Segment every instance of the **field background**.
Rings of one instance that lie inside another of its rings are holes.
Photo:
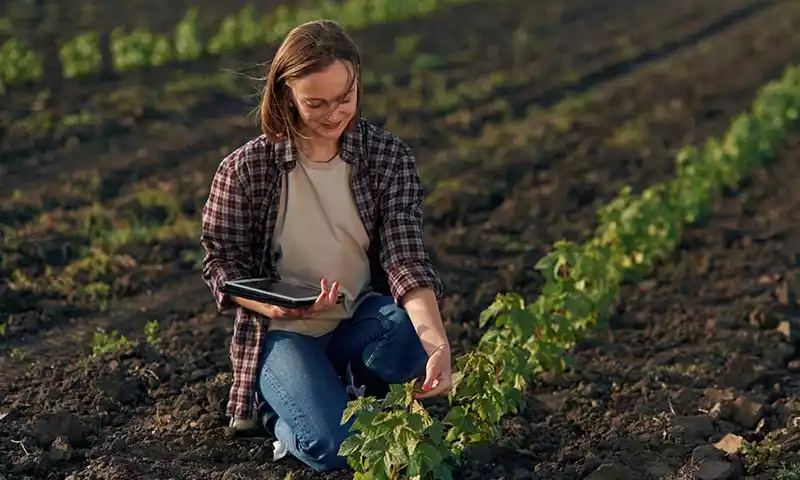
[[[349,472],[318,476],[291,460],[272,465],[270,444],[225,438],[224,407],[231,375],[227,351],[233,316],[218,316],[199,273],[199,215],[215,168],[225,155],[260,132],[252,113],[274,41],[119,72],[102,52],[99,68],[76,78],[64,78],[58,47],[83,32],[96,32],[105,45],[117,26],[171,35],[190,7],[197,7],[199,35],[206,43],[245,2],[125,0],[11,0],[0,7],[0,41],[17,38],[42,56],[41,71],[33,80],[13,83],[4,63],[5,94],[0,95],[0,411],[0,479],[116,479],[353,478]],[[760,87],[800,60],[800,2],[751,0],[617,0],[428,1],[428,10],[400,7],[380,22],[361,20],[337,1],[329,14],[347,24],[365,56],[366,116],[412,144],[426,188],[425,237],[447,289],[442,309],[456,356],[473,348],[481,335],[477,318],[499,292],[513,291],[534,299],[543,282],[533,265],[560,239],[581,240],[592,233],[599,209],[628,184],[638,191],[673,174],[676,151],[723,133],[733,118],[750,105]],[[504,420],[502,441],[471,451],[455,479],[607,479],[692,478],[702,460],[719,460],[731,475],[703,478],[775,478],[782,464],[800,463],[800,383],[796,333],[775,329],[784,314],[800,321],[793,292],[800,265],[800,137],[794,136],[774,164],[719,200],[708,220],[687,230],[676,255],[639,286],[626,286],[610,331],[589,336],[575,348],[577,367],[562,375],[540,375],[527,391],[525,410]],[[707,447],[729,433],[741,436],[748,447],[732,462]],[[320,3],[271,0],[254,7],[259,16],[273,14],[279,6],[314,8]],[[734,409],[726,415],[712,414],[717,403]]]

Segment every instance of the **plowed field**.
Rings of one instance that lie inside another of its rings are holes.
[[[269,48],[82,81],[49,80],[0,97],[0,336],[0,478],[17,479],[156,479],[311,478],[352,479],[351,471],[319,476],[290,459],[271,464],[271,444],[259,439],[226,439],[224,409],[231,377],[228,350],[233,314],[218,315],[197,269],[199,216],[215,167],[225,155],[259,132],[252,111]],[[480,336],[477,317],[499,291],[515,291],[533,299],[542,283],[532,265],[559,239],[584,239],[595,225],[597,210],[627,184],[639,190],[672,174],[676,150],[722,133],[735,115],[749,107],[759,87],[800,59],[800,8],[798,2],[675,0],[597,2],[585,0],[512,0],[458,5],[426,17],[353,31],[366,59],[366,116],[390,129],[413,146],[427,190],[425,237],[448,290],[442,306],[456,356],[472,348]],[[739,190],[719,200],[709,221],[688,230],[675,261],[659,267],[649,281],[626,289],[611,332],[580,343],[577,371],[536,379],[525,411],[504,421],[502,442],[472,452],[456,479],[582,479],[604,462],[630,476],[590,477],[645,479],[685,473],[707,445],[732,432],[756,441],[800,415],[800,386],[792,337],[775,330],[773,309],[800,308],[784,291],[800,271],[800,151],[797,137],[780,159]],[[146,22],[158,29],[178,21],[189,3],[207,9],[212,20],[239,6],[183,1],[148,9],[151,2],[124,2],[125,8],[102,7],[106,2],[70,1],[68,5],[94,5],[93,15],[32,18],[30,38],[62,38],[82,29]],[[743,395],[764,407],[762,425],[734,416],[713,418],[707,414],[718,401]],[[137,343],[129,352],[91,358],[97,328],[118,332]],[[752,465],[749,472],[773,479],[780,463]],[[797,441],[780,458],[790,464],[800,452]],[[147,325],[155,326],[152,346],[144,342]],[[44,12],[57,7],[54,2],[37,2]]]

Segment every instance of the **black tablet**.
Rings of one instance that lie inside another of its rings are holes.
[[[243,298],[270,304],[286,308],[302,308],[309,307],[315,303],[321,292],[321,288],[290,279],[283,278],[276,280],[265,278],[252,278],[226,282],[222,288],[225,293]],[[338,302],[342,303],[344,295],[340,292]]]

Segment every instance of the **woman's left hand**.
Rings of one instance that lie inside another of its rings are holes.
[[[417,394],[416,398],[419,399],[442,395],[447,395],[452,387],[452,379],[451,352],[448,344],[436,348],[429,356],[426,367],[426,377],[422,387],[423,393]]]

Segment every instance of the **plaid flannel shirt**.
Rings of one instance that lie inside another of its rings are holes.
[[[276,258],[270,252],[270,244],[277,218],[282,176],[296,167],[297,157],[291,141],[272,143],[262,134],[243,145],[222,160],[212,180],[208,199],[203,209],[201,242],[205,251],[202,276],[212,293],[219,312],[237,306],[232,339],[229,350],[234,376],[227,407],[228,417],[250,418],[255,406],[259,359],[267,330],[268,318],[238,306],[220,289],[226,281],[257,276],[277,279]],[[433,288],[437,298],[442,297],[442,283],[423,245],[422,226],[422,209],[423,193],[413,153],[407,144],[391,134],[361,118],[343,138],[340,151],[342,160],[354,166],[350,189],[370,240],[370,259],[373,289],[392,295],[398,303],[404,294],[418,287]]]

